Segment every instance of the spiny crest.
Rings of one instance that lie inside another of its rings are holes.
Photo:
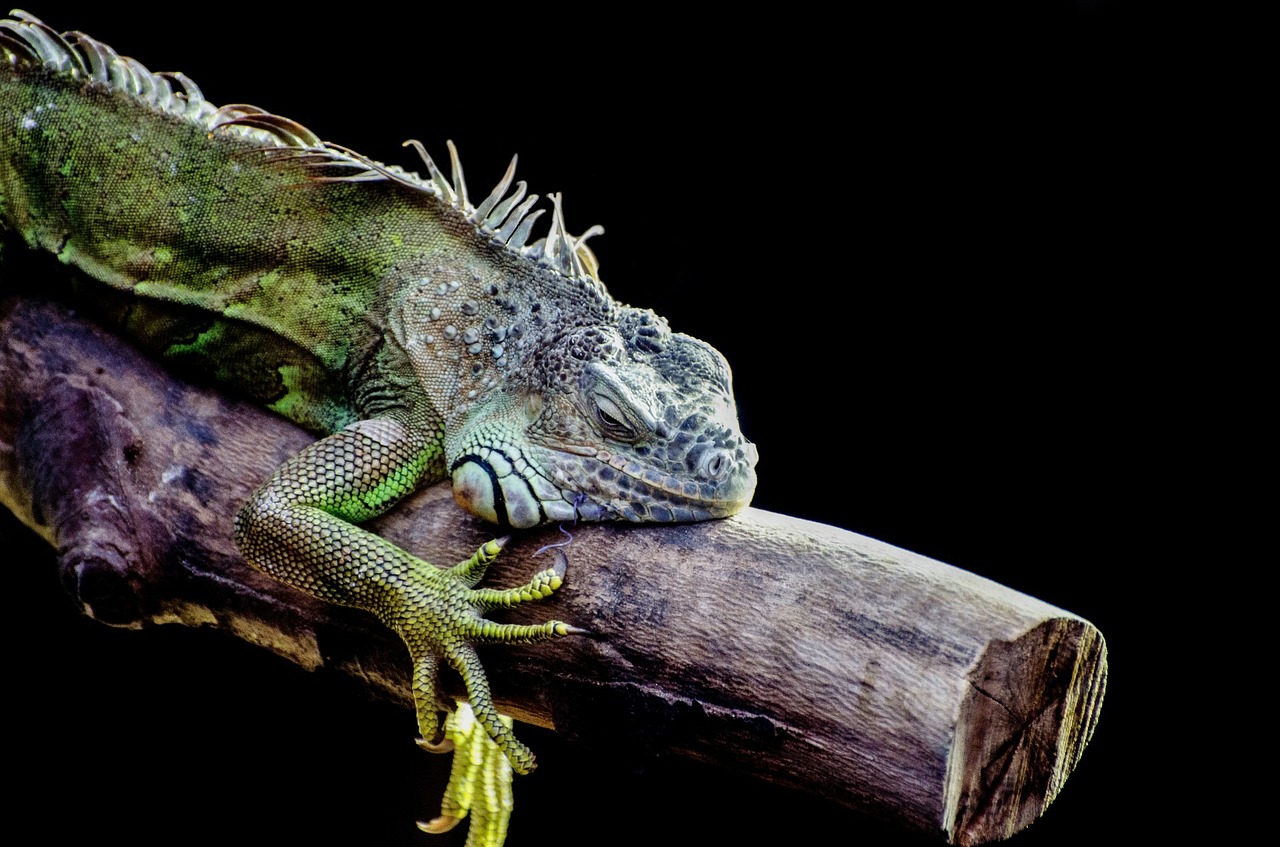
[[[192,123],[211,134],[231,134],[261,146],[257,150],[273,161],[294,161],[313,169],[313,179],[322,182],[392,181],[425,193],[454,208],[481,231],[519,255],[570,278],[600,286],[598,263],[585,241],[604,230],[596,224],[579,236],[571,236],[565,227],[561,195],[550,195],[553,213],[547,235],[529,243],[533,225],[546,209],[532,210],[539,195],[527,195],[527,184],[520,180],[511,191],[517,159],[514,155],[501,181],[479,205],[471,204],[456,148],[450,140],[451,179],[447,179],[418,140],[407,141],[404,146],[413,146],[424,162],[429,180],[395,166],[381,164],[338,144],[326,142],[295,121],[243,103],[217,107],[205,100],[198,86],[182,73],[153,73],[135,59],[120,55],[108,46],[76,30],[61,35],[30,14],[13,9],[11,19],[0,19],[0,55],[12,65],[35,64],[75,79],[88,80],[124,94],[157,111]]]

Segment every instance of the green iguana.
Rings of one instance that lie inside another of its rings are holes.
[[[561,584],[563,567],[549,568],[518,589],[475,589],[501,542],[488,542],[469,560],[442,570],[357,527],[423,484],[450,478],[458,504],[507,530],[575,520],[694,521],[730,516],[749,504],[755,485],[756,449],[739,432],[728,365],[716,349],[673,331],[658,315],[612,301],[585,240],[601,229],[570,236],[556,195],[546,236],[533,239],[536,197],[514,180],[515,159],[496,188],[478,203],[471,199],[452,143],[448,179],[417,141],[427,179],[322,141],[298,123],[247,105],[212,106],[183,74],[157,74],[82,33],[60,34],[19,11],[0,26],[0,227],[100,283],[85,287],[108,319],[161,357],[229,385],[325,437],[287,462],[245,503],[236,520],[236,541],[249,563],[317,597],[370,611],[402,637],[410,650],[420,741],[430,749],[440,737],[440,660],[461,674],[471,706],[446,720],[446,730],[493,773],[530,771],[535,760],[494,707],[474,644],[546,640],[576,632],[569,624],[499,625],[481,617],[485,611],[547,596]],[[510,804],[479,796],[472,810],[472,841],[501,843]],[[466,816],[470,802],[454,780],[435,830]],[[468,710],[485,732],[464,734]]]

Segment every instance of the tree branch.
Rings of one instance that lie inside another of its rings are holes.
[[[550,600],[511,611],[504,620],[532,621],[558,617],[593,633],[533,647],[489,649],[484,658],[500,705],[518,718],[613,747],[668,751],[755,774],[967,845],[997,840],[1023,828],[1053,800],[1090,738],[1105,687],[1107,650],[1095,627],[1073,615],[965,572],[848,532],[755,509],[731,520],[695,525],[636,527],[593,525],[573,529],[567,585]],[[255,407],[179,381],[123,343],[54,304],[7,301],[0,317],[0,500],[58,548],[62,582],[90,615],[114,625],[213,624],[310,668],[332,667],[361,679],[372,691],[409,703],[407,661],[402,645],[365,615],[314,601],[243,565],[231,541],[231,517],[244,497],[312,436]],[[418,493],[370,528],[439,565],[466,558],[493,530],[455,507],[446,486]],[[520,536],[492,568],[486,585],[517,584],[546,564],[534,551],[562,537],[551,529]]]

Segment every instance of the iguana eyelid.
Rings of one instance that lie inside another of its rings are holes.
[[[590,398],[597,409],[597,418],[606,429],[613,428],[598,416],[603,413],[624,425],[629,432],[623,440],[635,441],[657,431],[657,420],[639,399],[618,376],[613,370],[598,363],[593,363],[586,368],[589,375],[595,378],[588,391]]]
[[[606,434],[626,441],[636,440],[639,436],[637,429],[632,423],[631,417],[610,398],[602,394],[597,394],[592,397],[595,402],[598,421],[605,430]]]

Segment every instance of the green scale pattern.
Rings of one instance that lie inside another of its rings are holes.
[[[488,681],[473,645],[491,643],[533,643],[579,631],[559,620],[531,626],[494,623],[482,617],[484,612],[550,596],[562,583],[563,567],[546,569],[521,586],[503,590],[474,588],[502,547],[498,541],[487,542],[471,558],[443,570],[352,524],[377,516],[417,487],[424,471],[439,454],[439,447],[410,436],[411,430],[393,421],[359,422],[308,447],[283,465],[243,506],[236,518],[236,540],[247,559],[274,577],[328,601],[367,610],[402,637],[413,660],[413,687],[421,740],[428,749],[440,733],[438,710],[447,700],[439,689],[439,662],[442,658],[461,675],[478,721],[521,774],[535,767],[533,752],[518,741],[493,704]]]

